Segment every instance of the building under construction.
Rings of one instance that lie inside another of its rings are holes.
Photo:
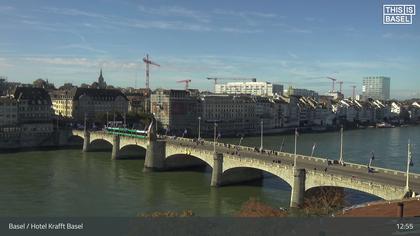
[[[252,81],[248,82],[230,82],[223,84],[215,84],[215,93],[226,94],[244,94],[260,96],[267,96],[282,95],[283,91],[283,85],[278,84],[274,84],[267,82],[263,82]]]

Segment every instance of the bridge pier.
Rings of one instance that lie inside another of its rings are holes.
[[[89,131],[85,131],[84,134],[83,148],[83,152],[87,152],[90,151],[90,133]]]
[[[113,138],[112,154],[111,159],[114,160],[119,159],[120,143],[120,136],[118,135],[114,135]]]
[[[304,200],[305,187],[306,173],[305,169],[295,169],[294,172],[294,177],[291,195],[290,207],[293,208],[300,208],[303,206]]]
[[[164,170],[165,168],[165,150],[166,142],[164,141],[149,141],[149,143],[147,147],[145,160],[144,167],[143,171],[145,172],[159,170]]]
[[[217,187],[221,186],[222,181],[223,165],[223,154],[221,153],[214,153],[213,159],[214,161],[212,172],[211,185],[213,187]]]

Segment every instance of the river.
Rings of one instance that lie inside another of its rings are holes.
[[[200,168],[174,171],[143,173],[144,153],[135,158],[112,161],[110,151],[102,151],[82,153],[81,149],[70,149],[68,150],[50,150],[0,153],[0,216],[131,216],[154,211],[172,211],[191,210],[198,216],[234,215],[251,196],[273,206],[288,207],[290,199],[290,187],[277,177],[267,175],[264,180],[251,183],[217,188],[210,188],[211,168]],[[414,148],[414,161],[413,172],[420,173],[420,126],[412,127],[385,129],[372,129],[344,131],[344,157],[346,161],[367,164],[372,150],[375,154],[374,166],[405,170],[407,153],[407,139],[411,138]],[[313,143],[316,142],[315,156],[328,157],[336,160],[339,155],[339,132],[321,133],[301,134],[298,139],[298,153],[307,155],[311,153]],[[292,135],[275,135],[264,137],[264,148],[279,150],[284,137],[285,142],[284,151],[292,152],[294,145]],[[363,193],[347,190],[347,201],[352,204],[378,199]],[[241,144],[260,147],[260,137],[245,137]],[[221,141],[238,144],[239,139],[229,138]]]

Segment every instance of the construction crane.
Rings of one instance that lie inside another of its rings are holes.
[[[220,80],[236,80],[249,81],[256,82],[256,78],[250,78],[234,77],[207,77],[208,80],[214,80],[214,92],[216,89],[217,81]]]
[[[356,98],[356,86],[354,85],[352,86],[351,86],[353,90],[353,94],[352,92],[353,96],[353,100],[357,99]]]
[[[330,92],[334,92],[335,88],[335,82],[337,79],[330,77],[325,77],[328,79],[332,80],[332,91]]]
[[[344,82],[342,81],[338,81],[339,87],[339,92],[342,93],[342,86]]]
[[[176,82],[179,83],[185,83],[185,90],[188,90],[189,86],[189,83],[192,81],[190,80],[180,80]]]
[[[147,54],[146,53],[146,57],[143,58],[143,62],[145,63],[146,67],[146,89],[149,89],[149,74],[150,76],[149,69],[150,65],[152,65],[160,67],[160,65],[154,62],[149,59],[149,55]]]

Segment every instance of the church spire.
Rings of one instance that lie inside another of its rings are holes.
[[[106,88],[106,82],[104,80],[102,73],[102,67],[100,70],[100,74],[98,80],[99,88]]]

